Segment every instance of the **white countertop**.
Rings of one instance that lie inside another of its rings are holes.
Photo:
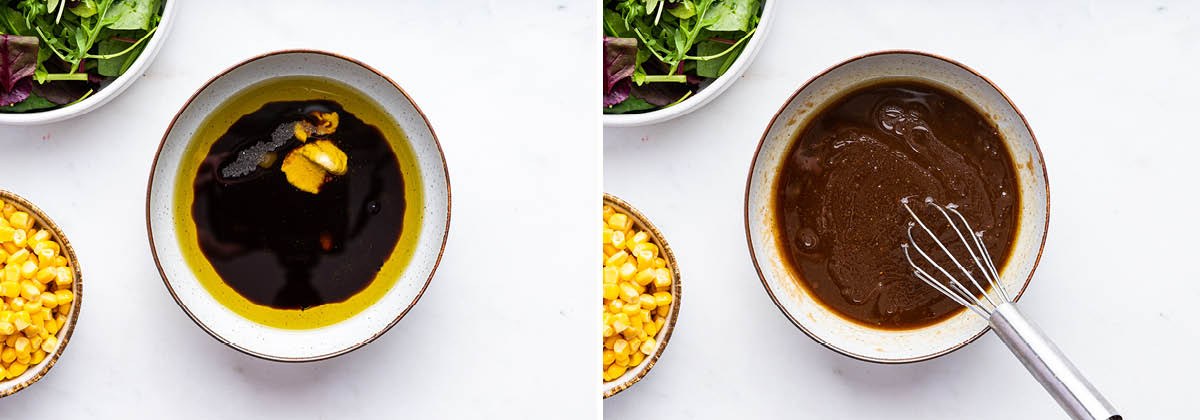
[[[594,328],[598,283],[579,280],[596,276],[594,254],[557,244],[595,236],[591,215],[599,212],[597,84],[600,46],[596,45],[595,8],[584,3],[559,0],[423,2],[371,2],[189,0],[182,6],[169,40],[144,77],[114,101],[88,115],[62,123],[30,128],[0,127],[0,188],[16,192],[43,208],[64,229],[80,256],[85,290],[79,324],[61,360],[40,383],[0,401],[0,419],[42,413],[65,419],[134,418],[494,418],[506,413],[515,418],[562,418],[563,413],[596,412],[600,406]],[[441,266],[421,300],[396,327],[370,345],[333,360],[305,364],[281,364],[248,357],[211,339],[180,310],[165,289],[149,253],[144,212],[147,177],[154,152],[171,118],[198,86],[228,66],[261,53],[284,48],[313,48],[341,53],[372,65],[402,85],[429,117],[448,159],[453,198],[450,235]]]
[[[605,131],[604,189],[639,207],[664,232],[678,257],[683,280],[683,303],[675,332],[665,353],[645,380],[604,403],[605,418],[701,419],[786,419],[877,418],[928,419],[1065,419],[1055,403],[991,333],[960,351],[932,361],[896,366],[869,364],[838,355],[811,341],[782,315],[763,289],[747,252],[743,220],[743,194],[753,151],[771,117],[793,91],[817,73],[847,58],[880,49],[916,49],[944,55],[969,65],[1003,88],[1028,119],[1041,145],[1049,175],[1051,203],[1050,227],[1042,261],[1020,305],[1127,418],[1165,419],[1193,417],[1200,338],[1200,244],[1197,110],[1200,70],[1200,9],[1195,2],[937,2],[782,2],[765,46],[740,82],[702,110],[659,126]]]

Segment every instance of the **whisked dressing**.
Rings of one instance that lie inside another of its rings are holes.
[[[975,228],[986,232],[983,239],[999,269],[1007,260],[1018,226],[1019,196],[1013,160],[994,124],[975,108],[949,91],[920,81],[904,79],[884,81],[861,87],[828,104],[808,121],[786,155],[775,187],[776,227],[787,262],[803,284],[821,303],[847,318],[875,328],[906,329],[933,324],[960,312],[964,308],[912,276],[900,246],[906,239],[907,216],[896,201],[905,196],[936,197],[939,201],[958,203]]]

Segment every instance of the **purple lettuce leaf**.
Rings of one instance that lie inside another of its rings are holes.
[[[36,83],[33,87],[33,93],[54,103],[60,105],[65,105],[74,102],[85,95],[90,89],[88,82],[82,81],[55,81],[51,83]]]
[[[33,75],[36,70],[38,50],[38,37],[28,36],[0,35],[0,92],[6,92],[13,91],[18,82]]]
[[[631,79],[627,78],[620,81],[607,91],[605,92],[603,100],[603,107],[609,107],[618,104],[626,100],[630,96],[632,84]]]
[[[607,96],[617,83],[631,77],[635,70],[637,58],[638,42],[635,38],[626,38],[604,37],[603,55],[604,77],[604,91],[607,103]]]
[[[693,85],[686,83],[663,83],[649,83],[639,86],[634,86],[632,90],[633,95],[642,99],[649,103],[659,107],[670,105],[678,101],[695,88]]]
[[[30,96],[32,91],[33,81],[32,77],[25,77],[20,80],[9,90],[0,89],[0,106],[10,106],[23,101]]]

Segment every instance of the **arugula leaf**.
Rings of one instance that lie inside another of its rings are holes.
[[[709,12],[709,14],[715,21],[707,28],[712,31],[748,31],[752,17],[756,16],[759,6],[759,0],[721,0],[713,5]]]
[[[35,95],[30,95],[29,97],[22,101],[12,105],[4,106],[0,106],[0,113],[20,113],[53,108],[59,106],[45,99]]]
[[[735,50],[720,57],[708,60],[696,60],[696,75],[708,78],[718,78],[736,61],[745,45],[734,46]],[[710,40],[706,40],[697,44],[697,54],[701,56],[707,56],[716,55],[723,52],[731,46],[729,44]]]

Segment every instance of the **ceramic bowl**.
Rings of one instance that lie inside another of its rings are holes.
[[[653,242],[659,246],[661,255],[674,275],[672,290],[673,298],[670,309],[663,327],[655,336],[656,346],[652,355],[643,360],[641,364],[627,371],[617,379],[603,383],[603,397],[607,398],[627,389],[647,375],[665,350],[674,329],[678,315],[681,302],[681,291],[680,274],[675,256],[661,232],[654,225],[650,223],[648,218],[628,203],[612,195],[605,193],[603,203],[621,212],[629,215],[633,218],[635,229],[643,230],[650,234]]]
[[[0,125],[31,125],[51,123],[83,115],[94,110],[107,103],[122,93],[145,73],[165,42],[168,34],[173,27],[180,0],[168,0],[163,6],[163,14],[157,30],[146,43],[146,47],[125,73],[115,79],[107,86],[97,91],[92,95],[73,105],[41,112],[21,113],[0,113]]]
[[[272,52],[244,61],[223,72],[200,88],[185,104],[168,127],[153,163],[147,194],[147,224],[153,256],[166,286],[181,308],[205,331],[221,342],[250,355],[277,361],[313,361],[340,355],[362,346],[379,337],[402,318],[416,303],[431,280],[444,248],[450,220],[450,192],[447,167],[438,141],[426,117],[399,85],[363,63],[326,52],[299,50]],[[226,100],[247,87],[269,79],[290,76],[310,76],[330,78],[361,92],[378,104],[405,133],[419,168],[424,200],[422,224],[415,251],[395,283],[378,301],[350,318],[328,326],[302,330],[281,329],[267,326],[240,316],[216,300],[201,284],[184,258],[175,227],[176,217],[188,217],[173,204],[180,163],[193,135],[209,114]]]
[[[776,0],[767,0],[764,4],[762,15],[756,31],[746,43],[746,47],[726,72],[708,85],[703,87],[692,96],[672,106],[645,113],[629,114],[603,114],[603,124],[607,127],[631,127],[648,125],[664,122],[690,113],[709,103],[739,79],[749,66],[761,48],[769,32],[775,14]]]
[[[71,309],[67,317],[67,323],[57,332],[56,337],[59,343],[53,353],[48,355],[38,364],[31,366],[22,374],[10,380],[0,380],[0,397],[8,396],[28,387],[45,376],[56,363],[64,351],[71,337],[79,315],[82,299],[82,275],[77,257],[70,243],[65,235],[55,223],[40,209],[28,201],[8,191],[0,190],[0,201],[12,204],[20,211],[26,212],[33,216],[38,229],[45,229],[51,232],[52,239],[60,244],[60,254],[67,258],[75,278],[72,290],[74,298],[71,304]]]
[[[885,51],[857,57],[826,70],[799,88],[776,114],[763,135],[753,160],[747,183],[745,210],[746,232],[752,258],[764,286],[775,303],[794,324],[817,342],[839,353],[862,360],[885,363],[899,363],[926,360],[961,348],[986,332],[988,325],[985,320],[968,311],[923,328],[895,331],[874,329],[847,320],[817,302],[783,262],[783,256],[775,236],[774,186],[781,163],[789,147],[810,118],[825,104],[858,87],[881,79],[898,78],[918,79],[956,93],[993,120],[1014,160],[1020,192],[1019,228],[1011,257],[1001,270],[1001,284],[1019,298],[1031,278],[1040,257],[1048,225],[1049,195],[1045,168],[1040,149],[1027,122],[1011,101],[988,79],[960,63],[925,53],[906,51]]]

